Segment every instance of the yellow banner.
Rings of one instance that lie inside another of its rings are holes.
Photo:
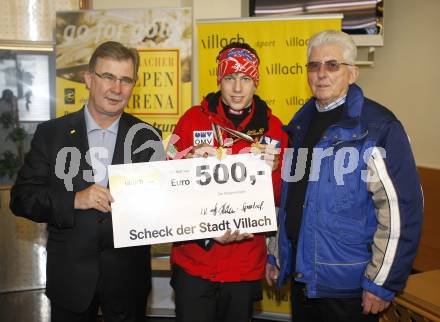
[[[254,306],[254,310],[259,312],[270,313],[284,314],[291,315],[291,300],[290,283],[286,283],[281,289],[277,289],[275,286],[271,287],[263,280],[263,297],[262,301],[256,302]]]
[[[246,42],[256,49],[261,62],[260,67],[260,83],[256,94],[266,101],[276,115],[280,118],[283,123],[289,122],[293,115],[305,102],[311,95],[307,82],[306,63],[306,53],[308,40],[313,34],[326,29],[341,29],[341,15],[333,15],[327,17],[313,18],[312,16],[278,20],[264,20],[260,18],[248,19],[240,21],[198,21],[197,27],[198,65],[199,86],[197,102],[209,93],[218,90],[216,83],[216,58],[221,48],[234,41]]]
[[[56,47],[56,117],[76,111],[86,103],[88,98],[88,91],[85,87],[83,76],[90,58],[95,48],[100,44],[109,40],[118,41],[129,47],[137,48],[140,55],[139,77],[126,111],[152,124],[162,130],[165,137],[172,132],[178,119],[191,104],[191,78],[190,69],[192,57],[192,21],[191,10],[187,8],[154,8],[146,9],[93,10],[87,11],[57,12]]]
[[[143,49],[139,51],[140,59],[140,63],[137,82],[131,98],[125,111],[139,117],[156,116],[178,116],[180,101],[179,103],[180,93],[179,78],[180,62],[178,49]]]

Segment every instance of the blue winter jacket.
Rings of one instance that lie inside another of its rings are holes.
[[[415,163],[408,138],[401,124],[388,109],[364,97],[361,89],[353,84],[349,89],[341,119],[336,124],[329,127],[315,148],[305,200],[296,256],[296,268],[292,270],[292,249],[290,240],[286,237],[285,218],[288,181],[296,178],[291,172],[292,159],[295,160],[310,122],[316,112],[315,99],[309,100],[296,114],[284,130],[288,133],[290,150],[284,156],[282,192],[279,213],[278,249],[280,274],[278,282],[279,287],[294,274],[295,280],[305,283],[308,297],[312,298],[327,297],[358,297],[364,289],[386,300],[392,300],[395,293],[403,289],[415,257],[421,232],[423,199]],[[275,265],[275,257],[269,255],[269,262]]]

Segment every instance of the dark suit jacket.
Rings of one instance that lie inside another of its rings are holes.
[[[10,207],[14,214],[25,217],[34,221],[48,223],[47,260],[47,278],[46,293],[53,303],[75,312],[84,311],[89,305],[97,289],[107,296],[117,297],[122,301],[145,301],[151,286],[151,275],[150,252],[148,246],[114,249],[111,214],[102,213],[94,209],[84,210],[74,210],[74,194],[94,184],[85,180],[83,171],[92,169],[85,159],[86,153],[89,149],[83,108],[81,110],[63,117],[45,122],[39,125],[33,138],[30,151],[25,158],[25,162],[11,191]],[[151,159],[154,152],[152,148],[148,148],[138,153],[132,153],[147,140],[160,147],[160,132],[146,129],[142,129],[135,135],[131,149],[132,162],[145,162]],[[112,164],[124,164],[124,141],[127,133],[133,125],[141,123],[140,120],[123,112],[120,120]],[[75,147],[81,156],[79,167],[75,166],[74,153],[70,153],[66,163],[60,162],[56,165],[58,152],[65,147]],[[64,173],[75,172],[79,170],[72,180],[73,191],[68,191],[62,178]]]

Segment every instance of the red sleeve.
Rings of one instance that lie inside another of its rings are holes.
[[[180,159],[184,158],[186,154],[190,152],[193,146],[192,143],[193,124],[195,123],[194,117],[196,107],[193,107],[183,114],[178,121],[171,137],[168,144],[167,153],[168,158],[173,159]]]
[[[284,154],[285,149],[287,148],[288,140],[287,134],[282,130],[282,125],[281,121],[277,118],[272,115],[270,121],[270,126],[269,130],[267,134],[280,142],[279,146],[280,160],[278,168],[272,172],[272,178],[274,195],[275,205],[279,206],[281,194],[281,176],[282,162]]]

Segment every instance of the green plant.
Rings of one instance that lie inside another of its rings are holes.
[[[6,151],[1,154],[0,159],[0,177],[6,177],[6,176],[10,179],[12,179],[15,175],[21,163],[20,159],[13,153],[10,151]]]
[[[14,121],[13,114],[10,112],[3,112],[0,116],[0,123],[4,129],[8,129],[14,126]]]
[[[14,112],[3,112],[0,116],[0,124],[6,133],[5,141],[8,140],[14,143],[17,150],[13,152],[9,150],[4,151],[0,155],[0,178],[7,177],[11,180],[15,175],[23,163],[24,158],[23,149],[23,144],[26,137],[26,133],[24,129],[20,125],[18,119],[14,116]]]

